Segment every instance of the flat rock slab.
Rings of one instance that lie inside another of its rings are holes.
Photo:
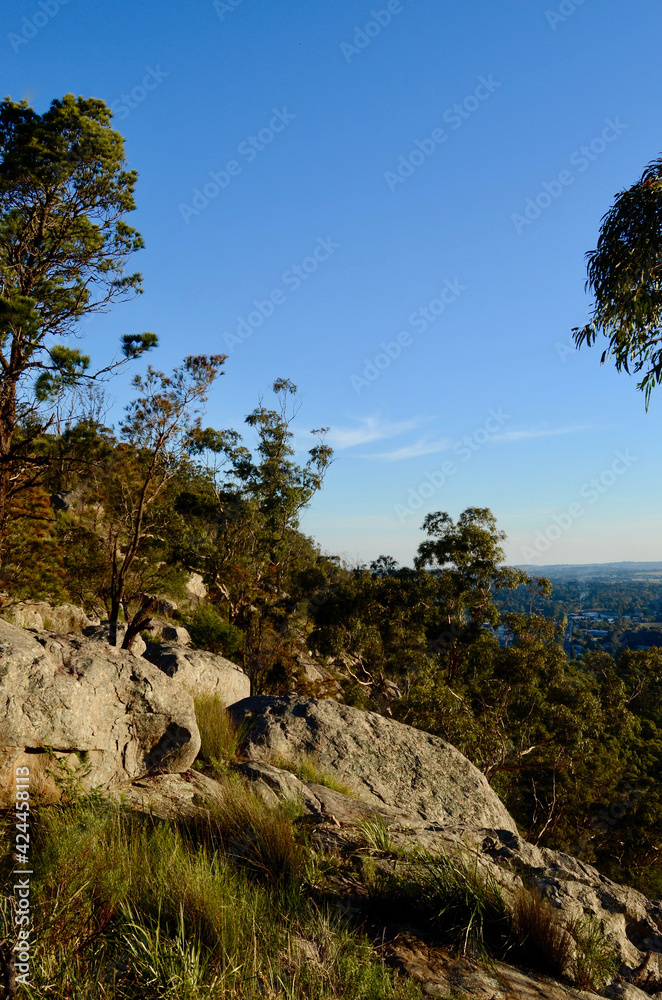
[[[230,713],[239,721],[248,719],[251,724],[246,746],[249,758],[271,763],[279,757],[294,761],[309,757],[321,768],[348,786],[362,801],[375,806],[386,806],[433,823],[456,825],[460,824],[516,832],[514,821],[483,775],[455,748],[441,739],[371,712],[366,712],[328,700],[309,699],[296,697],[255,696],[233,705]]]

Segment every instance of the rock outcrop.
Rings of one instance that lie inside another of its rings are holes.
[[[429,824],[450,825],[461,824],[481,828],[491,828],[516,833],[516,825],[503,804],[481,773],[455,748],[441,739],[371,712],[366,712],[329,700],[304,699],[295,696],[281,697],[257,696],[233,705],[232,714],[238,720],[251,720],[246,752],[251,758],[268,762],[280,757],[296,760],[307,756],[357,793],[365,802],[377,806],[389,806],[423,819]]]
[[[53,606],[45,602],[20,602],[3,608],[1,618],[20,628],[41,630],[45,629],[61,633],[70,633],[81,632],[84,628],[100,624],[96,616],[88,616],[82,608],[69,604]]]
[[[640,892],[613,882],[591,866],[560,852],[537,848],[520,837],[514,821],[482,775],[457,750],[440,739],[372,713],[356,710],[329,700],[260,696],[237,703],[230,711],[235,718],[251,723],[246,748],[249,759],[241,768],[266,799],[297,798],[330,842],[338,848],[360,837],[361,824],[371,817],[380,817],[400,851],[419,849],[469,858],[510,897],[524,886],[536,888],[559,912],[566,923],[591,917],[620,956],[622,973],[634,988],[644,987],[650,995],[662,990],[662,903],[649,900]],[[308,757],[323,771],[348,785],[355,795],[349,796],[323,785],[303,781],[273,763],[295,764]]]
[[[221,656],[204,651],[195,650],[170,642],[150,643],[144,656],[160,670],[175,680],[194,696],[206,694],[217,695],[224,705],[229,706],[250,696],[250,680],[240,667]]]
[[[14,795],[13,776],[15,766],[30,766],[32,795],[48,801],[58,797],[58,768],[48,748],[65,762],[59,768],[63,781],[73,777],[81,788],[113,788],[158,771],[185,771],[196,758],[200,743],[192,699],[183,689],[150,663],[132,653],[76,637],[44,632],[34,635],[0,620],[0,804],[10,804]]]

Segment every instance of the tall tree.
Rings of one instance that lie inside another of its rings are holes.
[[[530,582],[529,576],[519,570],[503,567],[504,552],[500,545],[506,534],[497,530],[496,519],[488,508],[466,508],[455,524],[446,512],[429,513],[425,518],[422,526],[430,538],[419,545],[415,566],[420,569],[431,567],[439,582],[440,632],[437,641],[438,650],[447,649],[449,682],[456,677],[468,646],[476,640],[485,624],[497,625],[501,617],[493,598],[497,590],[509,590]]]
[[[649,164],[638,182],[618,194],[613,205],[602,220],[597,248],[588,253],[588,279],[586,285],[595,298],[591,322],[583,327],[573,329],[576,346],[595,343],[600,333],[610,341],[601,358],[601,364],[613,356],[617,370],[642,374],[636,387],[644,392],[647,409],[652,391],[662,380],[662,157]]]
[[[15,103],[8,98],[0,102],[0,545],[5,531],[13,493],[20,488],[32,489],[35,477],[25,476],[25,468],[38,468],[44,457],[33,454],[32,444],[54,421],[52,402],[77,384],[100,377],[101,372],[90,372],[90,358],[58,339],[72,333],[83,316],[107,309],[112,302],[128,299],[141,291],[141,275],[124,273],[130,255],[144,245],[139,233],[123,220],[135,207],[133,195],[137,174],[126,169],[122,135],[110,128],[111,113],[103,101],[67,95],[39,116],[26,102]],[[155,334],[124,335],[121,349],[126,360],[157,344]]]
[[[174,503],[165,498],[167,489],[202,434],[201,415],[211,387],[220,374],[225,355],[189,356],[169,376],[148,366],[146,375],[136,375],[132,383],[141,395],[127,407],[128,415],[122,426],[122,437],[126,447],[117,450],[110,470],[108,522],[111,563],[110,599],[110,623],[116,625],[120,609],[125,601],[129,576],[148,534],[156,531],[172,516]],[[151,608],[148,600],[129,624],[123,645],[128,649]]]

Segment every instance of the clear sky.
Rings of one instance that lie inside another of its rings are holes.
[[[228,352],[226,371],[209,404],[208,421],[216,427],[237,427],[278,376],[297,383],[304,402],[296,422],[298,446],[305,450],[308,429],[328,424],[336,458],[302,525],[327,551],[365,562],[385,552],[409,564],[420,541],[424,513],[443,509],[455,518],[468,506],[490,507],[508,536],[508,562],[548,564],[662,559],[660,431],[662,395],[653,398],[648,414],[634,379],[598,363],[602,346],[575,351],[570,331],[588,318],[584,253],[595,246],[600,220],[618,191],[636,181],[647,163],[662,153],[662,9],[656,0],[385,0],[190,0],[21,1],[3,5],[0,27],[4,92],[41,110],[66,92],[102,98],[113,107],[132,168],[139,170],[134,223],[147,243],[135,260],[144,277],[145,295],[83,326],[85,348],[100,362],[108,361],[122,333],[154,330],[162,343],[151,363],[169,369],[189,353]],[[114,387],[118,417],[129,390],[120,380]]]

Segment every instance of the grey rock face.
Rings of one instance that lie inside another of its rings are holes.
[[[82,608],[69,604],[64,604],[54,607],[46,602],[20,602],[3,610],[2,615],[3,619],[21,628],[31,628],[39,631],[46,629],[61,633],[80,632],[85,628],[99,623],[99,619],[93,616],[88,616]]]
[[[459,751],[443,740],[374,713],[361,711],[330,700],[302,699],[295,696],[282,697],[258,696],[233,705],[232,714],[236,719],[250,719],[252,724],[248,740],[248,757],[265,762],[278,756],[296,760],[306,755],[351,788],[365,801],[376,806],[389,806],[436,824],[464,824],[516,832],[515,823],[484,777]]]
[[[83,634],[89,641],[101,643],[110,646],[112,629],[110,623],[106,621],[96,625],[87,627],[83,629]],[[126,625],[118,622],[115,627],[115,641],[110,648],[120,648],[126,631]],[[143,654],[147,647],[146,643],[140,634],[136,635],[133,643],[132,652],[139,656]]]
[[[216,695],[226,707],[249,696],[250,692],[250,680],[238,666],[223,657],[204,651],[192,650],[173,643],[151,643],[144,655],[164,673],[173,678],[187,690],[195,696],[203,694]]]
[[[80,788],[87,789],[97,786],[111,788],[154,772],[186,770],[196,757],[200,743],[192,699],[153,665],[129,652],[77,638],[44,633],[37,637],[0,620],[0,802],[12,798],[14,766],[28,766],[35,779],[34,794],[46,798],[57,798],[57,784],[47,771],[58,768],[44,750],[49,747],[75,771]]]

